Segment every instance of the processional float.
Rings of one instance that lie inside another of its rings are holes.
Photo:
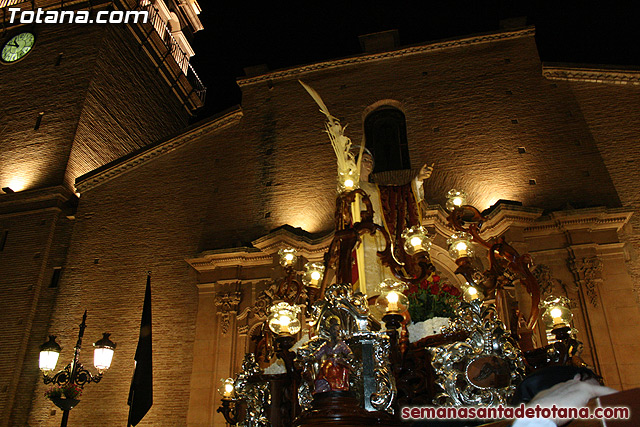
[[[487,242],[481,235],[481,228],[486,219],[480,211],[465,203],[465,192],[453,190],[448,193],[449,251],[466,283],[461,291],[468,299],[458,298],[443,329],[410,344],[407,332],[409,289],[432,282],[436,269],[429,256],[430,240],[428,230],[420,224],[412,224],[395,242],[383,226],[375,223],[370,195],[358,186],[364,146],[355,151],[338,119],[331,114],[320,97],[312,88],[300,82],[317,103],[327,120],[325,127],[337,157],[338,175],[335,234],[322,263],[308,263],[301,275],[294,269],[298,257],[294,249],[280,250],[279,256],[285,275],[276,288],[273,304],[254,351],[246,354],[240,373],[223,381],[220,391],[223,403],[218,409],[229,424],[247,427],[333,425],[351,426],[366,425],[393,426],[401,424],[400,407],[420,405],[443,406],[508,404],[518,384],[529,371],[555,364],[582,363],[578,356],[582,345],[573,338],[566,298],[550,298],[541,303],[538,282],[530,270],[532,263],[530,255],[521,255],[501,237]],[[354,288],[354,264],[362,263],[361,244],[364,235],[382,236],[384,247],[376,256],[395,278],[382,281],[375,298],[367,295],[364,283]],[[544,308],[544,317],[556,341],[550,345],[536,349],[531,336],[540,316],[539,305]],[[514,305],[506,291],[517,282],[530,294],[531,305],[526,311]],[[473,244],[483,246],[488,252],[489,269],[482,271],[477,268],[473,256]],[[281,360],[285,368],[283,373],[266,373],[263,367],[276,359]],[[299,342],[303,313],[308,323],[309,337]]]

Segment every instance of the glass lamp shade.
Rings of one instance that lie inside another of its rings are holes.
[[[472,237],[470,234],[463,232],[459,232],[454,234],[446,241],[449,246],[449,253],[451,257],[455,260],[464,257],[472,257],[474,254],[474,250],[471,241]]]
[[[49,340],[40,346],[39,364],[39,368],[44,372],[49,372],[54,370],[56,366],[61,350],[60,346],[55,340],[56,336],[50,334]]]
[[[432,244],[427,231],[423,226],[414,226],[403,231],[402,236],[404,242],[404,247],[406,254],[413,255],[416,253],[430,250]]]
[[[226,379],[221,379],[221,385],[218,389],[218,391],[223,398],[228,399],[233,399],[235,395],[235,386],[234,381],[231,377]]]
[[[463,297],[465,301],[470,302],[476,299],[482,298],[483,296],[480,290],[473,286],[467,283],[463,288]]]
[[[296,249],[288,248],[286,249],[280,249],[278,253],[279,257],[279,263],[284,267],[292,267],[296,262],[298,258]]]
[[[454,210],[455,208],[460,207],[466,204],[467,196],[465,192],[463,191],[452,189],[447,194],[446,209],[450,211]]]
[[[301,323],[299,319],[300,309],[299,307],[291,305],[285,302],[281,302],[274,305],[270,308],[270,314],[268,317],[268,325],[272,332],[277,335],[295,335],[301,330]]]
[[[94,365],[99,372],[101,372],[109,369],[111,365],[116,344],[109,339],[110,333],[103,333],[103,337],[92,345],[94,345]]]
[[[305,286],[308,286],[316,288],[320,287],[321,282],[323,277],[325,268],[323,264],[319,263],[313,263],[309,262],[304,265],[305,271],[302,280]]]
[[[409,306],[409,300],[403,293],[407,288],[407,284],[391,279],[386,279],[379,285],[380,291],[380,295],[377,299],[375,305],[378,312],[384,314],[399,314],[407,310]]]
[[[545,309],[542,316],[542,320],[547,328],[551,330],[560,327],[570,327],[573,315],[569,306],[570,301],[565,297],[557,297],[551,296],[546,298],[544,302],[541,304]]]

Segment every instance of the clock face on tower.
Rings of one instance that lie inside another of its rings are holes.
[[[20,60],[26,56],[31,50],[35,42],[35,35],[30,32],[24,32],[19,34],[18,34],[5,43],[2,49],[0,59],[6,63],[12,63]]]

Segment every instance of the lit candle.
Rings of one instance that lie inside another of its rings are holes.
[[[280,315],[279,321],[281,328],[280,332],[283,333],[290,333],[289,325],[291,321],[291,319],[287,316],[286,315],[282,315],[281,317]]]
[[[388,302],[387,311],[388,312],[395,312],[399,311],[398,308],[398,302],[399,298],[398,294],[394,291],[392,291],[388,293],[386,297]]]
[[[234,388],[233,384],[227,383],[225,383],[224,390],[224,397],[231,397],[232,394],[234,390]]]
[[[414,249],[417,250],[421,249],[422,247],[422,240],[420,237],[416,236],[415,236],[411,238],[410,242]]]
[[[464,242],[460,242],[456,244],[456,247],[455,247],[458,252],[458,256],[459,258],[467,256],[467,244]]]
[[[313,271],[310,276],[311,280],[312,281],[310,281],[312,285],[317,285],[321,277],[321,273],[317,271]]]
[[[550,311],[550,314],[553,319],[554,326],[555,325],[563,325],[564,323],[562,319],[562,312],[558,307],[554,308]]]

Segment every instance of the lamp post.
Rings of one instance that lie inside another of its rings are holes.
[[[40,355],[39,364],[42,371],[44,384],[54,384],[48,396],[53,403],[63,411],[61,427],[66,427],[70,410],[80,402],[76,397],[79,397],[82,388],[88,383],[93,382],[98,383],[106,370],[110,367],[116,344],[111,341],[108,333],[103,333],[103,337],[94,344],[94,365],[98,371],[97,375],[93,374],[83,367],[79,360],[79,356],[86,323],[87,311],[85,310],[80,326],[77,342],[75,346],[73,359],[65,368],[52,375],[56,365],[61,348],[55,340],[56,336],[49,336],[49,340],[40,347]]]

